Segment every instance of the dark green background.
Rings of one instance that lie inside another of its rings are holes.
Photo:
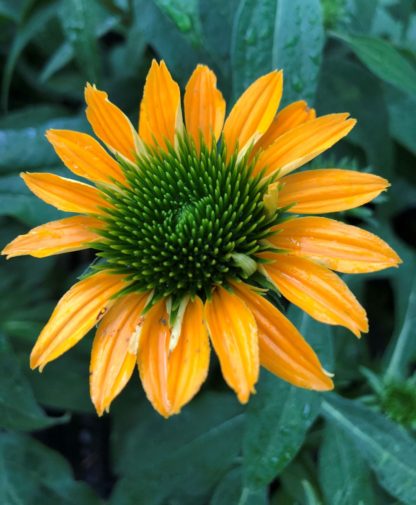
[[[137,375],[111,409],[111,414],[97,419],[88,396],[89,337],[42,373],[30,372],[28,361],[30,349],[57,300],[93,259],[87,251],[48,259],[18,258],[0,263],[0,504],[147,505],[169,504],[224,505],[365,505],[416,504],[416,395],[413,375],[416,352],[416,283],[415,279],[416,179],[416,8],[412,0],[60,0],[0,0],[0,58],[2,71],[0,133],[0,246],[32,227],[61,215],[28,192],[18,175],[21,170],[66,173],[44,135],[48,127],[90,131],[84,117],[83,90],[86,80],[97,84],[136,121],[145,76],[153,57],[164,59],[182,88],[197,62],[207,63],[214,69],[229,106],[254,79],[276,67],[285,69],[284,103],[305,97],[321,113],[349,111],[359,122],[349,137],[311,165],[315,167],[344,167],[376,173],[391,180],[392,188],[369,206],[337,216],[381,235],[398,251],[405,263],[398,269],[346,279],[369,313],[371,332],[360,341],[342,329],[323,326],[290,307],[288,314],[318,352],[326,368],[335,372],[336,393],[323,395],[294,388],[264,372],[255,395],[247,407],[241,407],[225,386],[215,361],[201,394],[179,415],[167,421],[158,416],[145,400]]]

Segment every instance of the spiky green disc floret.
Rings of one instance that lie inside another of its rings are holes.
[[[97,254],[106,259],[105,268],[127,275],[132,284],[129,290],[146,291],[154,290],[155,298],[170,296],[177,300],[187,294],[209,296],[213,286],[226,284],[228,279],[245,278],[253,273],[258,262],[255,254],[268,249],[266,239],[271,233],[270,228],[278,222],[279,213],[267,213],[263,203],[268,183],[262,181],[262,174],[252,177],[254,161],[249,161],[249,154],[240,160],[235,152],[227,163],[226,147],[218,147],[214,141],[210,149],[203,143],[199,154],[192,140],[186,134],[179,139],[176,148],[170,147],[168,152],[155,148],[138,157],[136,166],[121,163],[129,185],[117,184],[116,188],[102,187],[106,197],[113,207],[105,213],[106,230],[99,231],[103,240],[94,245],[101,251]]]

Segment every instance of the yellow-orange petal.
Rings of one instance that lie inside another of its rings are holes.
[[[286,250],[292,254],[313,260],[333,270],[345,273],[359,273],[372,272],[395,266],[400,262],[400,258],[388,244],[378,237],[368,231],[331,219],[320,217],[305,217],[286,221],[275,227],[277,234],[270,237],[269,241],[277,248]]]
[[[135,161],[137,150],[138,152],[139,140],[136,131],[127,116],[115,105],[108,99],[108,94],[97,89],[88,83],[85,89],[85,98],[87,105],[86,114],[89,122],[96,136],[104,142],[112,152],[119,153],[128,160]]]
[[[210,348],[207,330],[203,321],[203,305],[201,299],[195,296],[195,300],[188,303],[183,319],[180,336],[176,346],[169,356],[168,367],[168,393],[171,406],[170,409],[170,415],[180,412],[181,408],[192,399],[199,390],[206,378],[208,373],[210,353]]]
[[[87,134],[79,132],[67,130],[56,130],[52,129],[47,131],[46,136],[65,165],[75,174],[88,179],[94,182],[102,182],[106,183],[110,182],[114,179],[120,182],[124,182],[125,178],[120,166],[105,150],[94,138]]]
[[[268,176],[278,172],[280,177],[303,165],[334,145],[335,143],[348,134],[357,121],[353,119],[348,119],[349,114],[343,113],[338,114],[332,114],[313,119],[294,128],[279,136],[276,141],[272,144],[260,154],[256,167],[255,172],[265,169],[265,175]]]
[[[221,133],[224,121],[225,111],[225,101],[221,93],[216,86],[217,79],[214,73],[205,65],[198,65],[194,71],[187,84],[184,99],[184,108],[186,129],[193,139],[198,150],[200,143],[200,134],[208,147],[210,147],[213,135],[217,141]]]
[[[323,368],[316,354],[292,323],[273,305],[248,286],[242,283],[235,283],[234,288],[237,294],[242,298],[254,315],[257,324],[261,365],[279,377],[296,386],[321,391],[333,389],[332,381]]]
[[[312,317],[319,321],[324,323],[343,326],[351,330],[359,338],[361,332],[368,332],[368,324],[365,311],[343,281],[332,271],[307,259],[288,254],[266,254],[269,259],[274,258],[276,262],[265,265],[266,271],[283,295],[291,302],[298,306]]]
[[[56,306],[48,322],[40,334],[32,351],[30,361],[31,368],[41,367],[41,369],[49,362],[55,359],[73,346],[99,321],[103,314],[115,302],[110,298],[126,286],[123,276],[109,273],[103,271],[84,278],[73,286],[60,300]]]
[[[205,303],[205,318],[208,328],[212,344],[219,359],[223,376],[228,385],[235,391],[240,402],[245,403],[249,400],[250,393],[254,392],[254,386],[258,379],[259,367],[259,356],[257,327],[253,315],[245,303],[235,294],[230,293],[220,286],[214,292],[211,299]]]
[[[282,184],[279,193],[279,206],[283,207],[294,204],[288,211],[301,214],[329,213],[346,210],[360,206],[372,200],[389,186],[388,180],[373,174],[362,173],[351,170],[335,169],[317,169],[288,175],[279,180]]]
[[[281,99],[283,86],[283,75],[281,71],[274,71],[257,79],[240,97],[232,109],[225,123],[223,134],[229,156],[232,154],[238,145],[239,152],[244,153],[248,147],[257,141],[267,130],[272,122]]]
[[[137,360],[141,379],[143,387],[149,400],[157,411],[164,417],[169,417],[171,410],[171,403],[169,399],[167,386],[168,376],[168,366],[169,346],[171,333],[168,322],[168,316],[164,299],[160,300],[146,313],[140,336],[139,346]]]
[[[62,211],[89,214],[102,214],[100,207],[108,207],[109,205],[102,197],[100,193],[95,187],[73,180],[65,178],[49,173],[30,173],[26,172],[21,174],[21,176],[31,191],[38,197],[47,203]]]
[[[93,342],[90,367],[90,395],[97,412],[100,416],[109,408],[112,401],[123,389],[132,375],[137,359],[137,347],[134,343],[142,321],[141,314],[146,302],[148,295],[141,293],[131,293],[116,300],[114,304],[104,316],[100,324]]]
[[[306,102],[302,100],[292,103],[281,110],[276,116],[268,129],[255,145],[255,153],[260,149],[264,149],[268,147],[281,135],[301,124],[316,118],[316,114],[315,109],[309,108]]]
[[[103,224],[100,220],[87,216],[76,216],[50,222],[32,229],[28,233],[18,236],[4,248],[1,254],[7,256],[7,259],[14,257],[25,255],[29,255],[40,258],[63,253],[76,251],[88,248],[90,243],[96,241],[100,236],[93,230],[102,228]]]
[[[152,64],[147,76],[140,108],[139,125],[139,134],[142,140],[148,145],[158,145],[165,149],[167,148],[166,141],[174,146],[176,132],[182,130],[183,124],[179,86],[173,79],[168,69],[163,60],[159,64],[153,59]]]

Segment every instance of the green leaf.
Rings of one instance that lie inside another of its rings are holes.
[[[391,84],[404,91],[412,94],[416,94],[416,68],[407,60],[389,43],[381,39],[365,36],[357,36],[335,33],[334,36],[346,42],[360,60],[378,77],[386,82]]]
[[[153,1],[143,0],[134,0],[133,20],[135,28],[138,32],[143,33],[145,39],[158,55],[164,59],[172,74],[181,86],[184,86],[188,78],[197,64],[203,62],[208,63],[206,56],[197,51],[189,42],[177,28],[174,23],[157,8]]]
[[[239,467],[232,470],[222,479],[211,498],[210,505],[267,505],[268,501],[266,487],[262,489],[253,491],[243,486],[242,469]]]
[[[303,444],[307,432],[319,412],[319,395],[313,392],[294,387],[263,370],[257,389],[257,394],[251,399],[247,409],[247,414],[243,444],[243,466],[246,486],[251,489],[256,489],[270,483],[286,466],[294,457]]]
[[[416,295],[416,275],[414,275],[412,287],[408,297],[407,303],[405,307],[405,313],[402,324],[394,341],[394,345],[385,374],[387,379],[393,379],[404,376],[409,366],[409,364],[416,354]]]
[[[287,311],[287,316],[296,327],[302,335],[312,347],[317,354],[324,368],[332,373],[335,363],[333,340],[333,330],[331,326],[326,324],[321,323],[312,318],[302,310],[292,304]]]
[[[320,449],[319,456],[319,473],[321,485],[327,505],[375,505],[375,499],[373,491],[371,473],[366,463],[358,451],[344,432],[331,424],[325,426],[323,443]]]
[[[351,62],[339,57],[326,58],[322,68],[317,95],[317,108],[322,115],[337,112],[348,112],[359,121],[349,135],[347,139],[362,148],[367,156],[368,164],[376,168],[378,172],[382,171],[381,175],[390,176],[393,157],[393,148],[389,130],[389,119],[383,89],[379,80],[366,69],[357,63]]]
[[[153,0],[155,3],[164,14],[171,19],[171,20],[182,34],[189,39],[192,44],[196,46],[201,45],[201,25],[199,17],[199,9],[198,0]]]
[[[68,42],[64,42],[61,46],[57,48],[44,67],[41,74],[39,78],[41,82],[45,82],[49,80],[52,76],[64,67],[73,59],[74,55],[74,49],[72,44]]]
[[[146,403],[133,410],[131,401],[124,397],[125,410],[115,411],[116,415],[115,435],[114,439],[117,472],[123,475],[113,494],[111,504],[120,505],[143,503],[150,505],[165,503],[169,499],[176,498],[181,505],[194,502],[199,497],[199,503],[203,503],[209,492],[230,469],[240,451],[243,420],[241,409],[233,395],[210,392],[199,396],[177,416],[165,420]]]
[[[16,172],[20,170],[25,170],[42,169],[59,164],[59,160],[52,147],[46,139],[45,136],[46,131],[51,128],[76,130],[85,131],[87,128],[87,121],[83,118],[74,117],[70,118],[57,118],[46,122],[40,125],[38,124],[34,127],[30,127],[11,129],[7,129],[0,132],[0,150],[2,154],[0,158],[0,173]],[[36,112],[34,115],[34,124],[38,123]],[[32,120],[29,116],[28,121]]]
[[[68,42],[70,43],[74,51],[76,60],[81,71],[86,78],[94,83],[98,83],[100,72],[100,61],[96,36],[98,15],[96,1],[92,0],[86,2],[82,0],[63,0],[62,8],[60,12],[60,20]]]
[[[28,127],[33,128],[57,117],[63,117],[67,114],[67,110],[63,107],[58,105],[44,104],[38,104],[32,105],[15,110],[4,115],[0,119],[0,130],[11,130],[22,129]]]
[[[389,420],[381,414],[373,411],[358,402],[341,398],[335,395],[328,396],[326,401],[322,401],[322,411],[327,420],[343,431],[360,452],[377,476],[379,483],[392,495],[407,505],[414,505],[414,499],[416,495],[416,442],[404,429]]]
[[[44,428],[65,422],[68,418],[48,418],[37,403],[34,397],[29,383],[23,374],[20,369],[19,363],[4,335],[0,334],[0,427],[9,429],[30,431]]]
[[[27,436],[10,433],[0,433],[0,503],[7,505],[34,505],[42,503],[42,505],[54,505],[58,503],[62,505],[101,505],[101,501],[86,484],[75,480],[73,476],[68,462],[59,454]]]
[[[416,97],[402,92],[387,85],[385,90],[390,122],[390,129],[393,137],[415,155],[416,155],[416,146],[414,133],[416,130]]]
[[[33,226],[57,219],[61,218],[65,215],[53,207],[46,204],[32,193],[28,189],[23,181],[18,175],[13,176],[8,176],[0,177],[0,216],[7,216],[17,218],[22,222],[29,226]]]
[[[29,20],[18,29],[10,49],[8,53],[3,75],[2,84],[1,99],[2,107],[7,110],[8,102],[8,98],[10,85],[13,73],[18,60],[21,54],[25,48],[38,33],[45,29],[45,27],[56,14],[57,4],[53,4],[37,10]]]
[[[284,69],[284,96],[283,103],[287,104],[294,100],[302,98],[313,102],[321,60],[324,36],[321,7],[319,0],[311,0],[307,2],[299,0],[266,0],[260,3],[256,0],[242,0],[236,16],[234,27],[232,56],[233,78],[233,90],[235,99],[258,77],[276,68]]]

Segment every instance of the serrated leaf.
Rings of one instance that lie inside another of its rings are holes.
[[[327,505],[375,505],[375,499],[373,491],[371,473],[366,463],[358,451],[344,432],[331,424],[329,424],[325,427],[323,441],[319,454],[319,475],[322,489]]]
[[[243,443],[243,464],[245,484],[249,489],[257,489],[270,483],[286,466],[294,457],[302,446],[307,432],[319,412],[320,397],[317,393],[294,387],[267,372],[262,370],[262,376],[257,388],[257,394],[251,399],[247,409],[247,415]]]
[[[327,420],[333,424],[344,433],[360,452],[375,473],[380,484],[392,495],[407,505],[414,505],[414,499],[416,495],[416,442],[404,429],[391,421],[381,414],[373,411],[356,401],[344,399],[335,395],[330,395],[322,404],[322,411]]]
[[[101,501],[85,483],[76,481],[73,476],[69,464],[62,456],[33,439],[22,434],[0,433],[0,503],[7,505],[33,505],[41,503],[45,505],[53,505],[58,503],[62,505],[101,505]]]
[[[22,430],[26,430],[30,431],[44,428],[65,422],[68,418],[51,418],[46,415],[39,406],[35,399],[29,383],[20,368],[18,361],[4,335],[0,334],[0,427],[8,429]]]
[[[378,77],[386,82],[391,84],[404,91],[416,95],[416,70],[414,66],[399,53],[390,43],[378,38],[365,36],[358,36],[336,33],[336,37],[346,42],[360,60]]]
[[[267,0],[260,3],[256,0],[242,0],[235,19],[232,55],[233,79],[233,90],[235,99],[258,77],[277,68],[284,70],[284,104],[300,98],[313,102],[321,60],[324,39],[322,13],[319,0],[311,0],[307,2],[300,0]]]

